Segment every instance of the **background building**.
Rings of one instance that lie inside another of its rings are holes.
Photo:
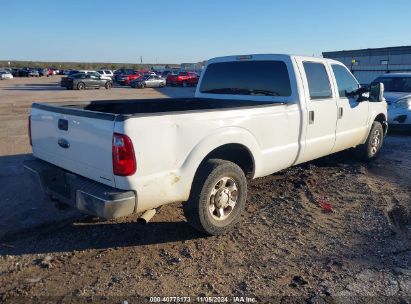
[[[201,72],[204,67],[204,65],[201,61],[200,63],[181,63],[181,70],[184,71]]]
[[[361,84],[368,84],[377,77],[384,73],[405,72],[411,72],[411,46],[401,46],[399,47],[391,47],[381,48],[365,49],[341,51],[323,52],[323,57],[337,60],[345,64],[353,73]]]

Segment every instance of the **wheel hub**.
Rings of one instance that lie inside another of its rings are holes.
[[[209,197],[209,211],[211,215],[214,219],[219,221],[224,220],[230,215],[234,208],[237,202],[237,193],[238,191],[236,183],[232,178],[227,177],[223,177],[216,183],[214,187],[211,191]]]
[[[371,146],[371,150],[374,155],[377,152],[380,145],[381,139],[381,135],[379,130],[376,130],[372,139]]]

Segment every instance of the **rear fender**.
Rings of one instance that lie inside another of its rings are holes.
[[[234,127],[226,128],[216,130],[211,134],[200,141],[189,153],[180,169],[181,183],[179,183],[181,193],[183,193],[184,200],[188,199],[194,177],[199,167],[208,154],[219,147],[229,144],[239,144],[248,149],[253,159],[254,165],[254,171],[252,177],[256,175],[261,167],[261,158],[260,153],[261,149],[253,135],[247,130],[242,128]]]

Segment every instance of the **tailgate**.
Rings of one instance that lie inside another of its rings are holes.
[[[45,161],[72,172],[110,186],[115,187],[112,163],[112,139],[116,115],[112,114],[87,111],[79,109],[72,109],[61,106],[56,106],[41,104],[33,104],[31,112],[31,128],[33,155]]]

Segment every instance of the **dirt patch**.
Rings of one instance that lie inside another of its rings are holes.
[[[410,149],[409,137],[395,136],[389,138],[380,158],[375,163],[365,164],[354,161],[349,151],[286,170],[250,183],[247,207],[241,223],[227,235],[216,237],[205,237],[190,228],[186,223],[181,211],[181,204],[166,205],[152,222],[145,226],[136,225],[136,217],[101,222],[95,219],[80,219],[54,230],[16,239],[3,240],[0,246],[0,295],[6,300],[18,296],[94,297],[98,296],[127,298],[155,295],[191,296],[206,295],[224,296],[233,295],[251,295],[261,300],[273,295],[278,299],[291,296],[313,302],[319,297],[333,296],[333,299],[344,299],[348,296],[359,297],[392,296],[405,299],[411,295],[411,260],[409,223],[401,224],[402,232],[397,233],[386,215],[394,197],[407,210],[410,200],[410,181],[405,177],[410,167],[408,161],[391,155],[391,146],[401,141],[403,149]],[[328,202],[332,207],[332,211],[325,211],[318,202]],[[393,173],[385,175],[386,167]]]

